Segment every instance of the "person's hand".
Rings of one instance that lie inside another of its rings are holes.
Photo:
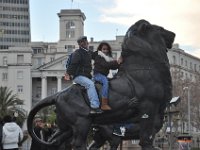
[[[123,60],[122,56],[120,56],[117,61],[119,65],[120,64],[124,61]]]
[[[67,73],[65,73],[64,79],[68,81],[71,80],[70,75]]]

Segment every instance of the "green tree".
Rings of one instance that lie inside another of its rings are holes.
[[[20,107],[24,104],[24,101],[18,98],[17,94],[13,94],[13,93],[14,92],[6,87],[2,87],[1,85],[0,90],[0,116],[2,119],[5,115],[9,115],[13,116],[14,114],[18,116],[15,116],[17,120],[16,120],[21,126],[26,116],[26,111]]]

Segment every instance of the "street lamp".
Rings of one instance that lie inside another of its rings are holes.
[[[190,111],[190,105],[191,107],[190,103],[191,99],[190,101],[190,88],[188,87],[184,87],[183,90],[187,90],[187,94],[188,98],[187,97],[188,101],[188,130],[189,136],[191,133],[191,124]]]
[[[181,99],[178,95],[177,97],[173,97],[170,101],[170,104],[167,109],[168,109],[168,126],[166,132],[170,133],[169,134],[169,150],[172,150],[172,115],[179,113],[179,111],[171,111],[170,107],[173,105],[176,106],[180,101]]]

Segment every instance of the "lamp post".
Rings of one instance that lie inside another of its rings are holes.
[[[179,95],[178,97],[173,97],[170,102],[170,104],[167,108],[168,112],[168,126],[167,131],[169,134],[169,150],[172,150],[172,117],[174,114],[178,114],[180,112],[178,111],[171,111],[171,108],[170,108],[172,105],[175,106],[179,103],[181,99],[180,99]]]
[[[190,88],[188,87],[184,87],[183,90],[186,90],[187,88],[187,96],[188,102],[187,100],[188,104],[188,133],[190,136],[191,132],[191,124],[190,111],[190,105],[191,107],[190,102]]]

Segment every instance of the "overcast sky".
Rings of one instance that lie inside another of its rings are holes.
[[[80,9],[84,13],[86,17],[85,24],[85,34],[88,38],[93,37],[96,41],[103,40],[110,40],[115,39],[115,35],[124,35],[129,27],[137,21],[141,19],[147,19],[150,23],[159,25],[163,27],[176,33],[175,43],[179,43],[180,47],[186,51],[200,58],[200,35],[199,31],[200,25],[200,0],[72,0],[50,0],[30,0],[31,29],[32,41],[58,42],[59,38],[59,19],[57,15],[61,9]]]

